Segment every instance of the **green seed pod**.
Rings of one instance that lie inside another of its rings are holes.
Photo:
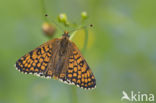
[[[62,23],[66,26],[69,24],[67,19],[67,15],[65,13],[61,13],[58,17],[58,21]]]
[[[83,11],[81,14],[82,19],[84,20],[88,18],[88,16],[87,12]]]

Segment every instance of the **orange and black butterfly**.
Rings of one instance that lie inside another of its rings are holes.
[[[80,51],[77,47],[73,42],[69,40],[69,37],[68,32],[64,32],[63,36],[61,38],[57,38],[49,41],[43,44],[37,48],[33,50],[27,54],[21,57],[16,63],[16,67],[18,70],[27,74],[33,74],[49,78],[53,78],[58,79],[66,83],[76,85],[79,87],[86,89],[91,89],[96,87],[96,81],[94,76],[91,70],[86,61],[80,52]]]

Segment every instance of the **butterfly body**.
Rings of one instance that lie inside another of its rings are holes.
[[[53,51],[54,53],[52,55],[49,64],[50,62],[51,64],[50,66],[50,63],[48,67],[47,69],[52,71],[53,73],[54,74],[50,76],[56,76],[54,77],[59,78],[59,76],[61,73],[65,74],[65,72],[68,67],[68,60],[67,62],[70,52],[71,54],[71,50],[69,49],[70,45],[69,39],[68,39],[65,37],[61,38],[58,42],[56,41],[54,41],[58,43],[53,43],[56,45],[52,45],[57,48]]]
[[[22,72],[27,73],[37,74],[37,75],[46,77],[51,78],[53,77],[69,84],[74,84],[78,86],[87,89],[95,88],[96,84],[95,78],[89,67],[87,63],[81,54],[80,51],[73,42],[69,40],[69,37],[68,32],[65,32],[61,38],[57,38],[49,41],[48,42],[43,44],[37,48],[33,50],[19,59],[16,63],[16,68]]]

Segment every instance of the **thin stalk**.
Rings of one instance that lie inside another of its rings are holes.
[[[84,45],[82,51],[83,56],[84,55],[87,48],[88,42],[88,32],[87,28],[84,27],[85,35]]]
[[[71,87],[70,89],[71,93],[69,94],[71,94],[71,98],[69,99],[71,99],[71,103],[78,103],[77,92],[77,88],[75,87]]]

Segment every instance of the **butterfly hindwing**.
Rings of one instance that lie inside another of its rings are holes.
[[[96,84],[96,81],[94,76],[91,70],[83,56],[81,55],[80,51],[73,42],[72,44],[72,52],[69,58],[69,62],[68,69],[66,73],[66,77],[68,82],[72,84],[74,84],[82,88],[87,89],[95,88]]]
[[[37,74],[42,75],[43,73],[47,68],[50,58],[52,54],[52,47],[53,49],[52,43],[55,42],[56,39],[52,40],[51,40],[46,43],[43,44],[37,48],[33,50],[27,54],[21,57],[16,63],[16,68],[20,71],[28,74],[32,73],[33,74]]]

